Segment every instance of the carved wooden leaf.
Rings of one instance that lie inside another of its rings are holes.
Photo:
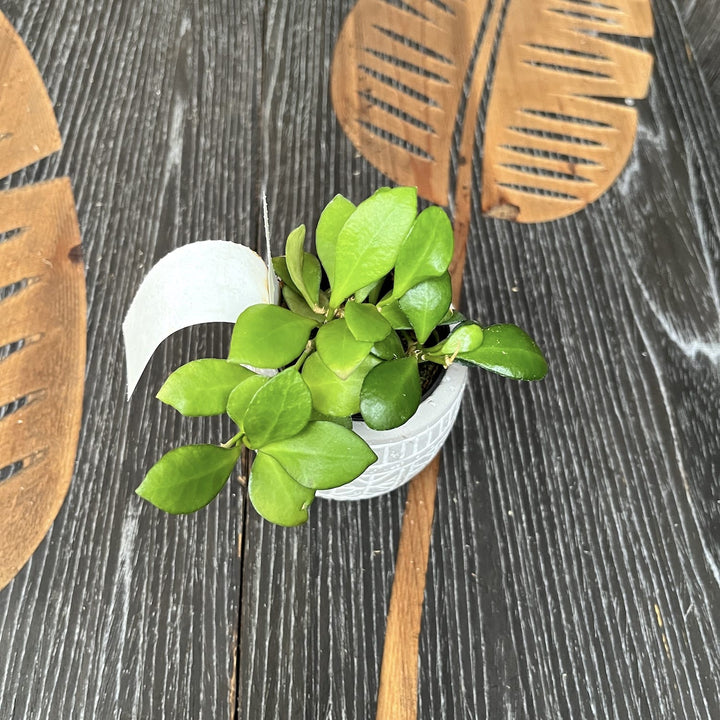
[[[84,272],[74,200],[69,180],[65,178],[0,193],[0,590],[17,573],[38,546],[59,511],[72,476],[81,420],[85,362],[86,312]],[[33,60],[4,17],[0,13],[0,177],[59,148],[59,135],[50,102]]]
[[[596,199],[612,185],[628,161],[636,133],[637,114],[633,108],[600,98],[643,98],[647,93],[653,61],[649,54],[605,37],[609,35],[651,36],[654,28],[648,0],[603,0],[602,4],[573,0],[534,0],[510,3],[500,44],[488,113],[483,158],[482,208],[486,214],[513,217],[519,221],[532,222],[551,220],[577,211]]]
[[[4,15],[0,11],[0,179],[60,149],[61,140],[51,102],[39,73],[26,47]]]
[[[409,0],[399,3],[388,0],[359,0],[347,18],[335,47],[331,85],[333,105],[341,125],[354,144],[369,161],[399,184],[417,186],[420,195],[440,205],[448,205],[452,135],[459,109],[464,81],[472,56],[473,47],[487,3],[449,0],[441,6],[428,0]]]
[[[85,285],[79,233],[69,180],[61,179],[0,194],[0,234],[14,233],[0,245],[0,589],[21,568],[43,538],[61,506],[72,476],[81,420],[85,361]]]
[[[650,55],[605,37],[609,35],[652,35],[650,0],[489,0],[359,0],[346,20],[335,48],[332,73],[332,100],[341,125],[363,156],[399,184],[416,184],[421,195],[435,203],[448,205],[451,193],[451,153],[455,136],[458,144],[458,168],[455,179],[455,218],[462,245],[469,220],[471,165],[479,109],[493,47],[499,42],[484,144],[483,207],[488,213],[522,221],[548,220],[572,213],[599,196],[610,186],[626,162],[634,140],[636,118],[634,109],[590,97],[634,98],[646,95],[652,63]]]

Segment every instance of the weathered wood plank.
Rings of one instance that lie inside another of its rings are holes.
[[[355,505],[317,501],[309,526],[291,532],[263,524],[249,508],[241,568],[236,548],[245,510],[236,485],[197,517],[166,518],[135,499],[132,490],[147,466],[174,442],[208,439],[216,424],[181,422],[149,399],[168,370],[193,356],[223,353],[226,328],[181,333],[163,346],[129,406],[124,403],[119,328],[125,307],[151,263],[173,247],[198,238],[257,238],[259,187],[268,186],[275,251],[295,223],[316,221],[325,202],[339,190],[358,200],[384,180],[358,156],[335,123],[327,96],[332,45],[351,0],[250,3],[99,3],[69,0],[48,4],[11,0],[2,8],[27,42],[56,102],[64,152],[12,177],[3,188],[67,173],[73,178],[88,268],[89,362],[85,417],[75,480],[61,515],[29,564],[0,595],[0,718],[231,717],[239,593],[242,586],[237,715],[242,718],[366,718],[374,715],[383,639],[405,492]],[[638,103],[641,119],[637,149],[618,186],[584,213],[553,224],[520,228],[475,218],[466,274],[466,306],[482,320],[514,319],[540,338],[553,365],[546,383],[526,387],[477,374],[443,458],[420,648],[419,718],[650,717],[713,718],[720,714],[719,441],[718,312],[720,137],[707,95],[686,53],[674,2],[657,0],[656,70],[648,103]]]
[[[685,22],[690,47],[689,58],[692,63],[696,62],[701,69],[709,86],[710,91],[714,99],[716,108],[720,106],[720,63],[718,59],[720,51],[720,34],[716,31],[720,21],[720,6],[713,0],[687,0],[681,4],[682,15]]]
[[[267,525],[249,508],[245,540],[240,643],[239,718],[368,718],[374,715],[386,615],[405,493],[401,491],[383,499],[358,504],[315,500],[307,527],[289,531]],[[301,222],[313,228],[325,204],[337,191],[359,200],[382,182],[382,177],[357,155],[337,125],[330,106],[329,71],[333,43],[351,3],[323,0],[297,3],[268,2],[266,6],[261,114],[262,150],[262,184],[267,187],[273,250],[281,254],[286,234]]]
[[[541,339],[553,366],[549,380],[535,386],[514,385],[490,376],[476,376],[443,459],[421,638],[419,717],[657,717],[712,718],[720,712],[720,656],[716,640],[720,618],[717,528],[719,450],[718,305],[718,132],[706,93],[685,52],[677,10],[669,0],[656,2],[657,38],[646,45],[659,57],[649,100],[638,104],[641,119],[637,147],[617,186],[583,213],[546,225],[519,227],[475,217],[466,272],[466,305],[480,320],[515,320]],[[396,495],[353,506],[316,503],[309,529],[291,533],[262,526],[251,511],[246,531],[240,717],[373,717],[384,623],[404,491]],[[353,3],[317,2],[296,4],[268,2],[263,94],[263,153],[277,250],[285,233],[301,221],[315,221],[324,202],[339,190],[359,201],[379,180],[328,119],[329,41]],[[384,570],[372,566],[375,549]]]
[[[152,462],[175,443],[207,440],[230,430],[215,423],[181,422],[151,397],[169,370],[192,357],[225,353],[228,329],[216,327],[178,334],[164,345],[129,405],[125,401],[120,323],[131,298],[152,262],[176,246],[203,238],[254,239],[257,208],[253,166],[256,155],[255,117],[261,19],[258,3],[124,2],[105,3],[65,0],[56,3],[12,2],[2,7],[32,51],[55,104],[65,145],[61,154],[11,178],[10,186],[66,173],[72,177],[83,235],[89,303],[89,345],[85,415],[74,482],[58,520],[31,561],[0,596],[0,717],[4,720],[38,718],[232,717],[234,710],[235,660],[241,568],[237,550],[242,518],[242,497],[235,483],[206,511],[189,518],[169,518],[140,501],[132,492]]]

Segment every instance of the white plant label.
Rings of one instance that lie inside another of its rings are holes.
[[[171,334],[183,328],[202,323],[215,322],[234,323],[241,312],[253,304],[276,302],[278,289],[272,270],[255,252],[240,244],[224,241],[203,241],[189,244],[173,251],[160,260],[149,272],[140,286],[128,310],[123,325],[127,373],[127,396],[130,397],[154,351]]]

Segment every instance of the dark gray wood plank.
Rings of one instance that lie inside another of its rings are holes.
[[[656,1],[657,37],[648,45],[658,57],[650,98],[641,104],[637,147],[616,188],[581,214],[542,226],[515,226],[475,217],[466,273],[466,307],[482,321],[513,320],[528,328],[546,349],[553,370],[545,383],[528,386],[476,374],[443,459],[421,638],[419,718],[714,718],[720,714],[718,478],[720,474],[718,244],[720,220],[717,120],[695,66],[688,59],[676,6],[669,0]],[[355,506],[316,502],[309,527],[289,532],[263,525],[250,510],[246,532],[241,635],[240,717],[373,717],[385,621],[404,491]],[[274,248],[298,222],[315,223],[323,204],[338,190],[358,200],[383,181],[354,151],[333,122],[327,91],[332,42],[352,2],[315,1],[303,3],[267,2],[263,84],[263,162],[273,218]]]
[[[240,645],[239,718],[365,718],[373,716],[386,615],[405,491],[376,501],[349,504],[315,500],[308,525],[295,530],[280,529],[263,522],[249,507],[245,536]],[[262,186],[267,187],[272,243],[275,254],[282,254],[287,233],[302,222],[314,226],[324,205],[339,190],[358,199],[384,180],[353,150],[337,125],[330,107],[328,79],[332,48],[342,20],[353,3],[325,0],[299,3],[269,2],[266,9],[261,113],[262,151]]]
[[[714,0],[685,0],[681,5],[683,18],[685,23],[689,44],[689,58],[691,62],[696,62],[701,69],[707,82],[714,100],[716,108],[720,106],[720,33],[718,29],[720,25],[720,5]]]
[[[138,499],[133,492],[146,470],[165,450],[184,441],[207,441],[230,432],[216,423],[181,422],[151,397],[169,370],[192,357],[224,354],[229,330],[221,326],[180,333],[165,344],[128,405],[125,400],[120,324],[130,300],[151,263],[174,247],[199,239],[253,239],[257,214],[255,120],[261,15],[256,2],[94,2],[63,0],[51,3],[5,2],[3,8],[30,48],[54,100],[65,145],[61,154],[11,178],[5,185],[17,185],[65,173],[72,177],[83,236],[89,304],[88,364],[84,422],[74,482],[60,515],[33,559],[0,595],[0,718],[220,718],[234,715],[236,645],[241,567],[237,551],[243,516],[242,496],[235,482],[205,511],[188,518],[169,518]]]
[[[618,187],[583,214],[546,226],[521,228],[476,220],[466,282],[467,305],[483,320],[513,318],[540,337],[554,366],[547,383],[529,388],[478,375],[444,457],[421,645],[420,717],[715,717],[719,714],[718,437],[718,130],[704,90],[687,56],[673,3],[657,1],[659,59],[650,100],[642,105],[638,148]],[[216,327],[178,335],[163,347],[129,407],[122,400],[119,324],[129,299],[152,261],[179,244],[207,237],[257,238],[258,185],[269,187],[274,245],[299,221],[315,221],[324,202],[339,189],[358,199],[383,181],[346,142],[331,116],[327,91],[332,43],[351,2],[268,3],[264,19],[259,4],[128,3],[98,4],[66,0],[46,6],[18,0],[2,7],[27,40],[56,102],[66,150],[4,184],[15,185],[67,172],[74,178],[88,268],[90,347],[86,414],[76,478],[57,523],[29,565],[0,596],[0,718],[215,717],[231,713],[240,568],[236,547],[244,508],[236,485],[195,518],[170,519],[137,502],[131,492],[145,469],[172,442],[207,439],[218,426],[181,423],[148,399],[167,371],[190,357],[223,353],[227,331]],[[401,493],[353,506],[318,501],[309,527],[289,532],[262,524],[251,509],[244,539],[243,609],[241,629],[239,717],[372,717],[403,498]]]

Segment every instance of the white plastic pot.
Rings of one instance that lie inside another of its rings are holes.
[[[415,415],[401,427],[386,431],[374,431],[363,422],[353,421],[353,430],[364,439],[378,456],[378,460],[360,476],[346,485],[337,488],[317,492],[318,497],[336,500],[363,500],[391,492],[406,483],[428,465],[441,448],[450,432],[458,413],[467,379],[467,367],[454,363],[448,369],[435,391],[421,403]]]

